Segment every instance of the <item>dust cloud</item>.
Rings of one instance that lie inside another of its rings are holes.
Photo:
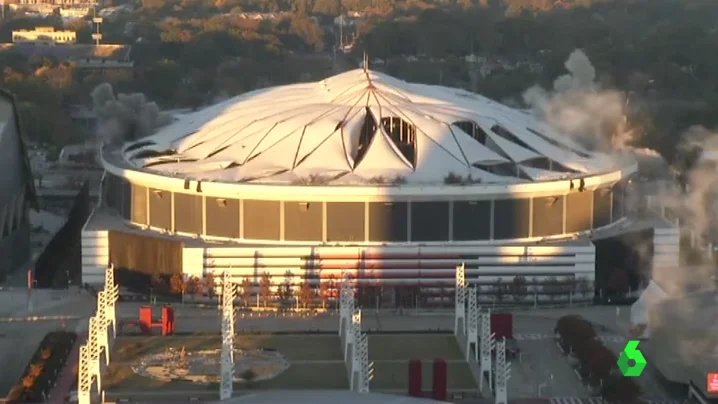
[[[172,117],[161,112],[157,104],[153,102],[148,102],[144,94],[140,93],[123,94],[121,93],[116,96],[111,85],[107,83],[99,84],[92,92],[91,96],[93,103],[93,110],[97,117],[97,125],[96,132],[101,141],[106,144],[120,144],[150,135],[157,128],[170,123]]]
[[[557,78],[553,84],[553,89],[549,91],[538,86],[530,87],[523,95],[523,101],[529,106],[536,117],[546,122],[560,132],[571,136],[589,149],[597,151],[608,152],[625,149],[632,141],[633,131],[628,129],[625,110],[627,98],[619,91],[602,88],[596,81],[596,70],[584,52],[575,49],[564,63],[568,73]]]
[[[695,164],[700,158],[703,150],[716,150],[715,158],[718,163],[718,133],[701,127],[693,127],[684,133],[676,135],[681,137],[677,161],[684,161],[670,168],[658,152],[649,148],[634,147],[641,132],[640,128],[632,127],[627,118],[629,104],[624,92],[602,87],[597,81],[596,69],[583,51],[575,49],[564,63],[568,73],[557,78],[550,90],[535,86],[524,92],[523,101],[537,118],[543,120],[559,132],[570,136],[589,149],[605,153],[620,161],[630,159],[639,163],[639,175],[662,179],[640,187],[634,187],[636,194],[628,197],[636,204],[642,204],[646,195],[650,195],[678,216],[682,234],[693,234],[718,240],[718,178],[715,164]],[[669,295],[680,296],[689,288],[701,285],[703,289],[713,288],[712,269],[707,266],[682,266],[651,274],[658,283]],[[692,314],[696,308],[689,304],[681,304],[682,311]],[[676,181],[678,172],[686,185],[682,188]],[[642,251],[644,255],[652,251]],[[646,307],[649,312],[654,308]],[[654,306],[659,302],[650,302]]]

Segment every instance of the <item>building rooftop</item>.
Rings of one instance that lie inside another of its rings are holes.
[[[168,174],[197,178],[205,181],[295,184],[333,185],[380,184],[395,182],[421,184],[444,183],[451,177],[462,183],[516,184],[573,178],[619,170],[620,162],[606,155],[589,151],[524,111],[513,109],[476,94],[454,88],[410,83],[373,71],[357,69],[317,82],[273,87],[247,93],[202,110],[184,115],[155,134],[124,146],[124,159],[135,167]]]

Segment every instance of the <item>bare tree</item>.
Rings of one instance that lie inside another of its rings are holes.
[[[331,275],[325,279],[320,279],[320,297],[322,304],[322,308],[326,310],[327,303],[329,299],[332,292],[331,288],[332,288],[333,277]]]
[[[546,295],[549,300],[555,300],[562,292],[562,286],[556,277],[551,276],[544,279],[542,287],[542,291],[544,295]]]
[[[588,295],[590,291],[590,287],[589,282],[586,278],[582,277],[578,277],[577,279],[576,277],[576,291],[580,296],[584,298]]]
[[[524,276],[518,275],[513,278],[512,282],[509,286],[509,289],[513,298],[515,302],[519,302],[525,299],[528,291],[527,282]]]
[[[310,283],[306,279],[300,286],[299,298],[300,302],[305,309],[313,302],[314,298],[314,291]]]
[[[503,279],[499,278],[494,281],[493,288],[493,292],[497,303],[501,303],[503,300],[505,295],[506,289],[506,285],[504,285],[502,280]]]
[[[261,278],[259,288],[259,293],[263,302],[265,308],[267,306],[268,302],[271,292],[271,279],[269,273],[264,272]]]
[[[253,294],[254,288],[253,282],[248,278],[244,278],[241,284],[241,288],[242,296],[241,294],[242,301],[246,307],[250,307],[250,302]]]
[[[204,287],[209,298],[212,299],[215,297],[216,286],[215,283],[215,278],[213,273],[208,273],[204,278]]]

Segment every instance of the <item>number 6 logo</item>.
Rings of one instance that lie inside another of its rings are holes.
[[[646,360],[642,353],[638,348],[639,342],[638,340],[630,340],[626,345],[617,362],[617,364],[624,377],[637,377],[641,375],[647,364]]]

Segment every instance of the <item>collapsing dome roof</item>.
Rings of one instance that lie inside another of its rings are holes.
[[[155,134],[125,146],[124,156],[132,165],[158,172],[209,181],[301,184],[462,183],[510,183],[552,180],[603,172],[613,169],[614,161],[607,156],[588,151],[568,137],[555,132],[546,124],[525,113],[463,90],[437,86],[409,83],[373,71],[353,70],[318,82],[281,86],[250,92],[196,112],[184,115]]]

